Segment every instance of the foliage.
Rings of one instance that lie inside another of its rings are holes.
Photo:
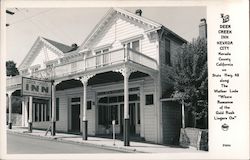
[[[191,43],[186,44],[182,46],[182,47],[178,52],[176,60],[173,63],[173,67],[171,70],[170,78],[173,80],[175,93],[173,96],[177,95],[185,100],[185,105],[189,110],[192,114],[194,118],[194,127],[196,127],[196,121],[202,119],[207,119],[208,105],[208,79],[207,56],[207,44],[206,39],[202,39],[198,38]]]
[[[7,61],[6,64],[6,75],[9,76],[14,76],[19,75],[19,72],[16,66],[16,63],[13,61]]]

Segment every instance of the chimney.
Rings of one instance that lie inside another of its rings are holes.
[[[207,38],[207,25],[206,20],[207,19],[203,18],[199,21],[201,22],[199,26],[199,37],[202,38]]]
[[[135,12],[136,15],[141,16],[142,14],[142,10],[141,9],[137,9]]]
[[[78,47],[79,46],[75,43],[74,42],[71,46],[72,50],[70,51],[73,51],[77,49]]]

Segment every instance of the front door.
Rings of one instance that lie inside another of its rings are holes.
[[[130,135],[134,135],[136,132],[135,133],[136,129],[135,131],[136,126],[135,109],[135,103],[129,103],[129,119],[130,123],[129,121],[130,125],[129,123],[130,129],[129,127],[130,133]],[[124,122],[124,104],[120,104],[120,133],[123,133],[124,128],[123,130],[124,124],[123,126]]]
[[[135,114],[136,116],[135,111],[135,103],[130,103],[129,106],[129,112],[130,126],[130,134],[133,135],[137,132],[135,132],[136,130],[135,129],[136,125],[136,121]]]
[[[71,114],[72,119],[71,124],[73,133],[74,132],[80,132],[80,104],[72,104],[71,107],[72,107]]]

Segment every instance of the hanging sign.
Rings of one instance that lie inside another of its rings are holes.
[[[22,96],[29,96],[42,97],[46,97],[50,98],[51,96],[51,91],[52,83],[49,81],[40,80],[34,79],[23,77],[22,80]]]

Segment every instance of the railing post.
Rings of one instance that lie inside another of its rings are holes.
[[[124,51],[124,57],[126,63],[128,60],[128,48],[129,47],[125,46]]]

